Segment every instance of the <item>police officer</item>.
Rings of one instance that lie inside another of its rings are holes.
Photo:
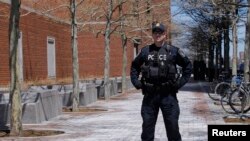
[[[192,72],[192,66],[190,61],[186,55],[178,48],[167,44],[166,41],[166,30],[165,26],[161,23],[156,23],[152,25],[152,35],[154,42],[153,44],[143,47],[137,57],[132,62],[130,75],[132,84],[138,89],[142,89],[143,96],[144,95],[141,108],[141,115],[143,120],[141,137],[142,141],[153,141],[154,139],[155,127],[159,110],[161,109],[163,116],[168,139],[170,141],[181,141],[181,134],[180,136],[178,121],[180,112],[178,102],[176,95],[178,91],[184,84],[188,82]],[[182,73],[180,77],[178,77],[176,68],[178,64],[182,69]]]

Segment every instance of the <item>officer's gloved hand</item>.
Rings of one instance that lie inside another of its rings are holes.
[[[180,80],[177,80],[175,84],[175,86],[178,90],[180,87]]]
[[[180,87],[180,81],[178,79],[175,83],[174,81],[173,88],[175,91],[176,92],[178,92],[178,90]]]
[[[137,80],[139,81],[136,81],[135,85],[134,85],[136,89],[141,89],[142,88],[142,84],[141,81]]]

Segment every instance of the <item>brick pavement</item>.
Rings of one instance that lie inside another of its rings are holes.
[[[0,140],[33,141],[105,141],[140,141],[141,127],[142,122],[140,114],[142,95],[139,91],[134,90],[127,94],[123,94],[112,98],[108,101],[100,100],[87,106],[88,108],[99,109],[99,111],[93,112],[65,113],[49,121],[34,125],[24,125],[24,129],[47,130],[58,130],[66,132],[60,135],[43,137],[15,138],[0,138]],[[179,91],[178,96],[181,111],[179,123],[180,123],[180,131],[182,135],[183,141],[207,141],[207,124],[225,124],[222,118],[225,114],[220,106],[213,104],[213,101],[209,99],[208,95],[203,91],[202,86],[205,83],[189,83]],[[163,119],[160,111],[159,113],[155,135],[155,141],[167,141]]]

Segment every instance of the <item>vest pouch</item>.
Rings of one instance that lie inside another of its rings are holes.
[[[168,71],[168,79],[174,82],[176,81],[176,70],[175,66],[170,64],[171,65],[168,65],[169,70]]]
[[[158,81],[159,75],[159,68],[157,67],[151,66],[149,70],[150,70],[149,74],[150,72],[150,77],[151,81],[156,82]]]
[[[142,75],[145,79],[149,79],[150,77],[150,71],[149,66],[143,65],[141,68]]]
[[[168,72],[167,69],[168,71],[167,65],[164,64],[164,62],[161,62],[159,68],[159,78],[164,79],[168,78],[167,77]]]

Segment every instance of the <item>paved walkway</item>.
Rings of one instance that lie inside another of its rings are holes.
[[[143,95],[138,91],[134,90],[129,93],[112,98],[108,101],[100,100],[88,106],[89,108],[96,109],[95,112],[64,113],[61,115],[49,121],[34,125],[24,125],[24,129],[49,130],[58,130],[66,132],[60,135],[43,137],[15,138],[0,138],[1,141],[3,140],[32,141],[100,141],[140,141],[141,127],[142,122],[140,114],[141,103]],[[226,124],[222,118],[225,114],[220,106],[213,104],[213,101],[204,93],[200,83],[189,83],[179,91],[178,96],[181,111],[179,123],[180,123],[180,131],[182,135],[183,141],[207,141],[207,124]],[[156,127],[155,141],[167,141],[163,119],[160,111]]]

